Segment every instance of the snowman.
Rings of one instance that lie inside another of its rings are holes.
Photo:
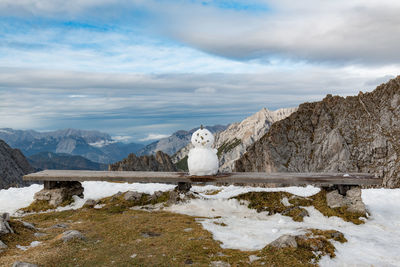
[[[212,148],[214,141],[214,136],[210,131],[206,129],[201,126],[198,130],[194,132],[192,136],[191,141],[194,146],[189,152],[188,157],[188,167],[190,175],[202,176],[205,175],[215,175],[218,171],[219,163],[217,155],[217,150]]]

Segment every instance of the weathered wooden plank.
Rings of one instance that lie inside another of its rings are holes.
[[[269,184],[302,185],[308,184],[321,185],[334,185],[338,184],[353,185],[377,185],[382,184],[382,179],[376,178],[371,174],[359,173],[352,173],[348,174],[338,173],[273,173],[253,172],[231,173],[223,173],[213,176],[191,176],[187,173],[181,172],[154,172],[132,171],[86,171],[64,170],[47,170],[23,176],[23,180],[28,181],[109,181],[129,182],[150,183],[160,183],[177,184],[178,182],[195,183],[227,183],[231,184],[235,183],[248,184],[262,183]]]

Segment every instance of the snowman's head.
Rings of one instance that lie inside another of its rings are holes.
[[[201,125],[201,128],[194,132],[191,139],[192,144],[196,147],[211,148],[214,142],[214,137],[212,133],[208,130],[202,127]]]

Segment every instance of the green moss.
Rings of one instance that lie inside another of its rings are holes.
[[[20,209],[21,211],[26,212],[37,212],[51,210],[57,208],[55,207],[57,206],[50,205],[48,201],[44,200],[35,200],[27,207]],[[73,203],[74,202],[73,198],[68,198],[70,199],[65,200],[59,205],[57,207],[64,207],[69,205]]]
[[[176,163],[176,168],[179,170],[184,171],[188,171],[188,166],[187,159],[188,161],[188,156],[185,156],[185,157]]]
[[[346,221],[356,224],[362,224],[365,222],[359,218],[366,217],[366,214],[351,212],[348,211],[346,207],[334,208],[327,207],[326,196],[326,192],[323,188],[319,193],[313,196],[307,198],[305,197],[301,197],[285,192],[250,192],[234,197],[239,200],[244,200],[249,202],[248,207],[257,210],[257,212],[267,211],[271,214],[279,213],[286,216],[290,216],[293,220],[301,222],[305,216],[308,216],[308,211],[301,207],[313,206],[325,216],[329,217],[332,216],[336,216],[341,218]],[[285,206],[282,202],[283,198],[287,198],[291,206]]]
[[[289,193],[285,192],[250,192],[234,197],[239,200],[244,200],[249,202],[248,207],[252,209],[256,209],[258,213],[259,212],[266,211],[271,215],[278,213],[283,215],[292,217],[293,220],[301,222],[304,216],[308,216],[308,212],[303,208],[294,205],[286,206],[282,203],[283,198],[290,199],[293,195]]]
[[[233,140],[227,141],[222,144],[218,149],[217,156],[219,157],[223,154],[228,152],[232,150],[237,146],[243,142],[239,139],[235,138]]]
[[[340,217],[341,218],[346,221],[351,222],[358,225],[361,224],[365,223],[364,221],[359,218],[363,217],[366,218],[366,214],[354,212],[349,212],[346,207],[335,208],[331,208],[327,205],[326,196],[326,190],[322,189],[321,190],[321,191],[317,194],[311,197],[313,199],[312,204],[315,208],[325,216],[329,217],[334,216]]]
[[[132,207],[137,206],[154,205],[160,203],[166,203],[170,198],[170,191],[161,193],[161,195],[155,198],[148,194],[143,194],[139,200],[132,201],[128,201],[124,199],[124,194],[116,195],[110,197],[104,198],[99,201],[99,204],[103,204],[105,206],[101,209],[110,213],[121,213],[127,210]]]

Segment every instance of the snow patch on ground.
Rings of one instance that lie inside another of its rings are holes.
[[[214,239],[221,241],[223,248],[231,248],[245,250],[258,250],[282,235],[303,233],[307,228],[330,229],[341,231],[349,241],[343,244],[334,241],[337,257],[333,259],[324,256],[320,262],[320,266],[400,266],[400,209],[398,205],[400,198],[400,189],[362,189],[362,198],[371,214],[367,221],[364,225],[354,225],[336,217],[327,218],[312,207],[305,207],[311,216],[305,217],[303,222],[294,222],[291,218],[277,214],[270,216],[265,212],[258,213],[254,210],[248,209],[246,205],[242,205],[235,199],[228,199],[240,194],[252,191],[284,191],[305,197],[313,195],[319,192],[319,188],[311,187],[260,188],[233,186],[225,186],[219,187],[210,185],[208,186],[193,186],[192,191],[198,192],[204,199],[194,199],[187,203],[172,206],[166,209],[172,212],[207,218],[198,219],[204,228],[213,234]],[[110,196],[119,192],[124,192],[130,190],[152,194],[156,191],[167,191],[173,189],[175,185],[155,184],[138,184],[99,182],[83,182],[85,198],[81,199],[76,197],[73,205],[58,209],[58,210],[75,209],[81,208],[87,199],[98,199]],[[42,189],[41,184],[23,188],[12,188],[5,190],[0,190],[0,212],[8,212],[12,214],[17,210],[30,204],[33,200],[33,195]],[[206,195],[207,192],[219,190],[218,194],[212,195]],[[222,222],[228,226],[221,226]]]
[[[245,187],[241,188],[223,188],[217,195],[205,196],[209,199],[199,199],[193,200],[186,204],[174,205],[167,210],[192,216],[209,217],[205,219],[198,219],[204,228],[213,234],[214,239],[222,242],[221,247],[244,250],[258,250],[282,235],[287,234],[301,234],[308,228],[327,229],[334,229],[342,232],[349,241],[345,243],[334,242],[337,257],[333,259],[324,256],[320,262],[320,266],[400,266],[400,256],[399,252],[400,242],[400,210],[397,205],[400,198],[400,189],[362,189],[362,198],[371,214],[367,221],[364,225],[355,225],[336,217],[325,217],[313,207],[305,207],[311,216],[305,217],[303,222],[295,222],[291,218],[277,214],[270,216],[265,212],[258,213],[254,210],[248,209],[246,205],[242,205],[235,199],[225,199],[221,196],[233,196],[245,192],[252,191]],[[313,187],[298,188],[258,188],[254,191],[290,191],[296,195],[309,196],[319,191]],[[222,222],[228,226],[221,226]],[[208,191],[204,187],[204,192]]]

